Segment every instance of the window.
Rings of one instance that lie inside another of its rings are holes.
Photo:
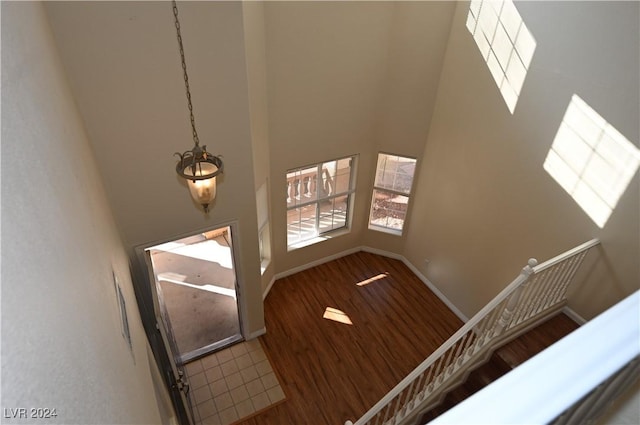
[[[378,157],[369,222],[369,229],[377,230],[401,235],[406,215],[417,159],[380,153]]]
[[[356,156],[352,156],[287,171],[286,191],[287,195],[287,243],[289,250],[317,242],[318,237],[327,236],[331,232],[342,229],[346,230],[349,226],[349,210],[355,185],[354,168]]]

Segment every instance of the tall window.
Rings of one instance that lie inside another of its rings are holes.
[[[301,168],[294,169],[287,172],[286,192],[287,196],[287,243],[290,250],[306,244],[318,237],[326,236],[331,232],[349,227],[349,210],[355,185],[354,169],[356,156],[324,162]]]
[[[415,171],[416,159],[412,158],[380,153],[378,158],[369,222],[369,228],[375,230],[398,234],[402,233]]]

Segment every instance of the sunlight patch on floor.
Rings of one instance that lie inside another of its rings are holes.
[[[390,274],[387,272],[383,273],[382,273],[375,276],[361,281],[356,284],[358,286],[364,286],[376,281],[386,278]]]
[[[544,162],[544,168],[600,228],[604,226],[640,165],[640,150],[628,140],[578,96],[574,94],[563,118],[551,148]]]
[[[351,325],[353,324],[351,320],[348,315],[344,312],[340,310],[331,307],[327,307],[323,315],[324,319],[332,320],[341,323]]]

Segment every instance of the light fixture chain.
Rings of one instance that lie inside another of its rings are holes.
[[[175,0],[172,1],[173,7],[173,12],[175,20],[175,25],[180,53],[184,79],[189,112],[194,142],[196,146],[199,146],[199,140],[195,125],[195,119],[194,117],[190,91],[189,82],[185,57],[179,21],[177,4]]]

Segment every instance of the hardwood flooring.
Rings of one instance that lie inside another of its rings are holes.
[[[560,314],[551,318],[544,323],[502,347],[498,351],[501,358],[513,368],[517,366],[540,352],[549,346],[575,330],[580,326],[576,322],[564,314]]]
[[[363,252],[359,252],[279,280],[274,285],[265,302],[266,335],[260,337],[264,350],[279,378],[287,399],[281,404],[240,423],[244,425],[342,425],[346,419],[355,420],[362,415],[464,324],[400,261]],[[424,417],[425,422],[438,415],[577,327],[576,323],[562,314],[546,322],[543,327],[521,337],[501,349],[501,358],[495,354],[489,363],[471,375],[464,387],[448,396],[443,405]],[[323,318],[328,307],[333,309],[333,317],[349,324]]]
[[[461,326],[462,322],[400,261],[363,252],[359,252],[279,280],[274,285],[265,301],[265,317],[267,334],[260,338],[265,351],[278,375],[287,400],[283,403],[241,423],[247,425],[280,424],[342,425],[346,419],[354,420],[362,415]],[[328,307],[344,313],[333,313],[340,320],[350,319],[352,325],[324,318]],[[357,284],[369,280],[368,284]]]

